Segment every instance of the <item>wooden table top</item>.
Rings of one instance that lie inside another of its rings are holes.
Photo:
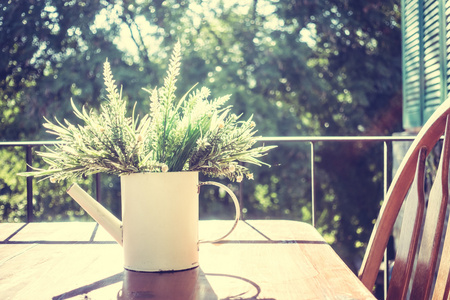
[[[200,245],[200,267],[186,271],[167,273],[144,273],[124,271],[123,266],[122,250],[104,230],[95,223],[88,222],[48,223],[0,223],[0,294],[3,299],[188,299],[375,299],[311,225],[294,221],[256,220],[252,221],[241,221],[235,231],[224,242]],[[200,238],[211,239],[227,230],[231,221],[200,221]]]

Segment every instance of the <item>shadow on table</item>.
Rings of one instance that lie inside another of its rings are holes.
[[[241,281],[247,285],[241,293],[219,299],[226,300],[236,299],[247,300],[257,299],[262,300],[276,300],[274,299],[263,299],[258,297],[261,292],[261,288],[255,282],[243,277],[225,274],[205,273],[199,268],[195,268],[187,271],[159,273],[145,273],[129,271],[124,271],[123,287],[118,296],[118,300],[145,299],[162,299],[181,300],[198,299],[207,300],[212,299],[216,300],[220,298],[215,293],[210,284],[207,277],[221,278],[228,282],[231,280]],[[255,295],[247,296],[249,290],[249,286],[255,289]]]
[[[254,282],[248,279],[242,277],[225,274],[205,273],[199,267],[185,271],[154,273],[137,272],[125,270],[114,275],[54,297],[53,300],[59,300],[72,298],[77,296],[86,295],[86,299],[90,299],[87,294],[95,290],[123,281],[122,289],[118,291],[117,300],[148,299],[169,299],[174,300],[181,299],[186,300],[193,299],[212,299],[216,300],[220,298],[215,293],[206,276],[216,278],[238,280],[250,285],[255,289],[255,295],[247,296],[246,292],[224,298],[229,300],[234,299],[245,299],[249,300],[254,299],[263,299],[258,297],[261,292],[261,288]],[[268,298],[264,300],[274,300]]]
[[[127,270],[124,271],[123,286],[119,292],[117,298],[118,300],[145,299],[203,299],[218,299],[200,267],[188,270],[173,272],[151,273],[129,271]]]
[[[137,272],[125,270],[114,275],[54,297],[53,300],[58,300],[67,299],[78,296],[86,295],[86,299],[90,299],[87,294],[101,288],[123,281],[122,289],[117,292],[117,300],[134,299],[214,299],[218,299],[200,268],[195,268],[189,270],[173,272],[150,273],[142,272]]]
[[[231,275],[227,274],[211,273],[207,273],[204,275],[211,277],[221,278],[225,280],[236,280],[241,281],[246,283],[254,288],[256,292],[255,295],[251,296],[247,296],[248,288],[244,289],[242,293],[234,295],[229,296],[224,298],[221,298],[221,300],[274,300],[276,299],[272,298],[259,298],[260,292],[261,294],[261,289],[259,285],[253,281],[250,280],[246,278],[239,276]]]

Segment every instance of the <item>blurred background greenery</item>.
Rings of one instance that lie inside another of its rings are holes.
[[[231,93],[235,114],[243,113],[246,119],[253,113],[260,136],[359,136],[390,135],[401,130],[401,59],[400,0],[248,0],[234,1],[226,0],[154,1],[146,0],[98,1],[5,0],[0,3],[0,141],[39,141],[53,139],[42,129],[43,117],[74,120],[70,104],[70,97],[78,105],[96,109],[103,99],[102,63],[108,58],[118,84],[123,86],[123,94],[131,103],[138,102],[138,111],[146,112],[150,101],[141,87],[150,89],[162,83],[171,50],[177,39],[183,46],[183,62],[178,92],[181,96],[195,83],[209,87],[215,97]],[[316,143],[316,172],[317,226],[353,270],[357,268],[366,245],[383,196],[383,173],[382,145],[378,143]],[[254,168],[255,180],[242,183],[241,199],[245,218],[278,218],[311,221],[311,186],[309,144],[283,143],[265,159],[272,167]],[[25,169],[24,154],[21,148],[0,148],[0,222],[17,222],[26,220],[25,178],[17,177],[16,173]],[[88,216],[64,192],[70,183],[54,184],[35,181],[34,196],[34,212],[36,221],[90,220]],[[230,202],[220,190],[204,187],[202,193],[201,218],[231,218],[232,210]],[[120,191],[118,178],[102,175],[102,200],[116,215],[120,215]],[[93,178],[86,178],[80,183],[94,194]],[[239,184],[229,184],[237,192]],[[34,166],[41,163],[35,158]]]

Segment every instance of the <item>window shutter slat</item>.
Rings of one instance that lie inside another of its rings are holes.
[[[403,122],[404,128],[412,128],[420,126],[421,122],[421,112],[422,108],[421,103],[421,90],[420,86],[421,74],[420,56],[421,48],[419,41],[421,28],[419,14],[419,2],[411,0],[404,0],[404,19],[402,28],[403,32],[403,115]]]
[[[434,0],[402,0],[402,6],[403,10],[402,23],[403,67],[403,125],[406,130],[420,127],[445,99],[450,90],[450,1]]]

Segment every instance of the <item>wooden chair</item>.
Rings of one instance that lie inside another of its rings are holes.
[[[431,299],[436,300],[449,299],[450,282],[449,278],[450,264],[450,225],[446,229],[448,237],[443,243],[442,255],[439,262],[439,251],[443,234],[449,193],[448,187],[449,183],[448,179],[450,147],[450,98],[440,106],[423,127],[407,152],[391,184],[372,233],[359,275],[360,279],[369,290],[373,288],[385,250],[395,222],[403,203],[405,202],[403,218],[400,236],[398,240],[397,251],[387,296],[388,300],[409,299]],[[426,157],[444,134],[439,166],[426,203],[424,193],[424,178]]]

